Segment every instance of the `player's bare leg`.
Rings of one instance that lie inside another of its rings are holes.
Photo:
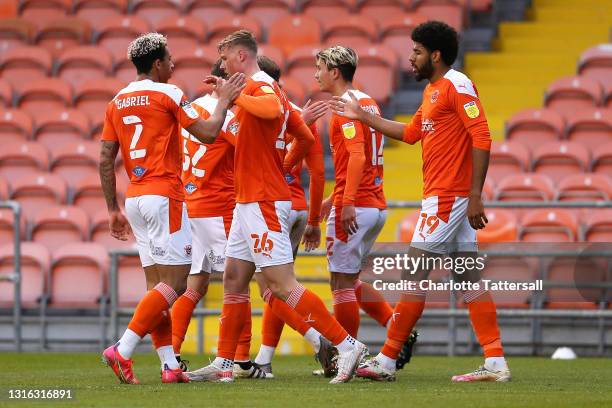
[[[231,257],[227,257],[223,280],[224,292],[223,310],[220,319],[220,324],[217,356],[211,364],[200,369],[185,373],[192,381],[233,382],[233,362],[240,335],[247,317],[250,302],[249,289],[249,283],[255,270],[254,263]]]
[[[198,274],[190,274],[187,279],[187,290],[177,299],[172,308],[172,340],[173,350],[176,358],[182,371],[188,371],[187,365],[188,361],[181,359],[181,348],[194,310],[201,298],[205,296],[208,290],[210,279],[210,273],[201,270]]]
[[[474,331],[483,350],[485,359],[484,364],[474,371],[463,375],[452,376],[452,381],[459,382],[489,381],[506,382],[511,380],[511,374],[504,356],[499,329],[496,316],[496,307],[489,291],[484,289],[484,285],[481,281],[478,289],[463,291],[464,301],[468,307],[470,318]],[[460,282],[478,283],[481,278],[480,271],[475,267],[468,268],[464,271],[453,271],[453,280]],[[450,255],[455,259],[460,258],[465,260],[472,259],[470,263],[464,261],[463,265],[477,265],[476,261],[477,253],[473,252],[456,252]]]

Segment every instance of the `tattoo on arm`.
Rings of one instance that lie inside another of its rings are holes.
[[[114,168],[115,164],[115,160],[119,150],[119,143],[114,141],[102,141],[100,159],[99,171],[101,184],[108,210],[111,211],[116,211],[120,209],[117,201],[116,186],[116,178]]]

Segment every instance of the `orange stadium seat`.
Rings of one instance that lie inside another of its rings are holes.
[[[242,0],[187,0],[185,6],[186,14],[197,18],[205,22],[210,27],[212,23],[220,19],[230,17],[237,14]]]
[[[559,183],[557,189],[557,195],[556,199],[560,201],[608,201],[612,199],[612,181],[609,176],[591,173],[584,173],[582,174],[572,174],[562,179]]]
[[[379,21],[380,27],[380,33],[381,43],[395,50],[400,57],[402,71],[412,72],[412,68],[409,59],[413,47],[411,38],[411,34],[415,27],[423,22],[427,21],[427,17],[414,13],[399,13]]]
[[[51,259],[49,252],[45,247],[39,244],[30,242],[21,242],[21,255],[21,298],[22,306],[26,308],[33,308],[37,307],[42,297],[46,291],[46,284],[48,276]],[[0,245],[0,274],[11,274],[14,270],[14,248],[13,244]],[[14,286],[8,282],[0,282],[0,307],[12,307],[14,300]]]
[[[123,307],[133,307],[137,305],[147,291],[146,283],[146,279],[143,273],[142,265],[138,256],[124,256],[119,258],[118,269],[118,295],[119,305]]]
[[[61,54],[64,50],[80,45],[84,45],[90,42],[91,36],[91,27],[87,21],[72,17],[67,17],[62,19],[53,21],[47,24],[37,33],[35,41],[37,45],[47,49],[56,57]]]
[[[136,80],[137,74],[136,69],[134,65],[129,59],[124,59],[119,62],[115,64],[113,72],[113,77],[120,81],[126,85],[131,82]],[[175,51],[171,50],[172,54],[173,61],[174,63],[174,52]]]
[[[76,307],[97,308],[102,296],[106,294],[106,272],[108,268],[108,255],[104,247],[95,243],[78,242],[65,244],[54,253],[50,276],[50,306],[67,307]],[[76,275],[79,279],[75,280]]]
[[[551,283],[546,290],[546,300],[545,307],[551,309],[596,309],[603,296],[603,290],[595,288],[576,288],[575,284],[601,283],[605,283],[606,271],[603,267],[593,260],[586,258],[572,258],[563,257],[554,259],[548,267],[547,274],[547,281],[552,281],[564,284],[574,284],[569,287],[555,288],[551,288]]]
[[[530,161],[530,155],[528,150],[523,143],[512,141],[493,141],[490,154],[490,164],[487,173],[487,177],[492,179],[498,181],[505,176],[511,174],[521,173],[529,171]]]
[[[26,20],[18,18],[4,18],[0,20],[0,51],[4,54],[10,49],[28,45],[31,41],[34,35],[36,28],[32,23]]]
[[[14,227],[15,223],[14,214],[12,210],[8,208],[0,208],[0,241],[4,244],[11,242],[14,242]],[[26,239],[26,221],[23,215],[20,218],[20,237],[22,244]],[[4,179],[0,177],[0,199],[8,199],[8,191],[1,191],[8,188]]]
[[[312,84],[315,80],[314,77],[316,69],[315,64],[315,58],[317,53],[322,49],[321,46],[304,46],[294,50],[288,57],[287,66],[287,74],[303,83],[309,92]]]
[[[462,1],[458,0],[415,0],[413,3],[415,12],[422,14],[430,20],[436,20],[445,22],[454,28],[459,32],[463,31],[465,9]]]
[[[485,228],[477,231],[477,236],[478,242],[515,242],[517,239],[517,233],[518,231],[516,215],[510,210],[495,208],[489,208],[485,211],[488,221],[489,221]]]
[[[586,217],[583,227],[582,234],[582,240],[589,242],[604,242],[608,243],[612,242],[612,209],[601,209],[603,210],[594,212],[588,217]]]
[[[13,92],[13,90],[11,84],[5,80],[1,79],[0,80],[0,104],[6,107],[8,107],[12,106]]]
[[[304,0],[301,5],[302,13],[310,17],[314,18],[322,24],[335,19],[343,19],[347,17],[353,5],[354,1],[348,0]]]
[[[552,142],[543,145],[535,149],[533,153],[533,164],[532,168],[535,173],[547,175],[556,183],[566,176],[578,172],[582,172],[586,171],[590,162],[590,156],[589,152],[583,145],[573,142]]]
[[[52,62],[52,56],[48,51],[39,47],[28,46],[11,49],[5,53],[0,64],[0,73],[2,78],[12,84],[16,89],[20,89],[25,84],[37,79],[45,78],[51,74]]]
[[[612,174],[612,143],[607,143],[600,146],[593,151],[593,158],[591,164],[591,171],[595,173],[601,174],[608,175]]]
[[[274,61],[281,69],[281,77],[285,72],[285,65],[286,61],[282,50],[275,46],[267,44],[258,44],[258,55],[262,55],[266,56]]]
[[[594,152],[601,146],[612,141],[612,110],[600,109],[587,109],[574,112],[568,117],[567,134],[567,138],[572,141],[582,144]]]
[[[370,17],[358,15],[350,15],[340,19],[335,19],[326,21],[323,26],[323,40],[326,45],[330,46],[340,44],[354,48],[361,45],[367,45],[374,42],[378,37],[378,29],[376,21]]]
[[[128,45],[139,35],[151,31],[149,23],[138,16],[123,16],[119,18],[115,17],[111,17],[105,20],[101,21],[97,28],[97,35],[95,41],[98,44],[108,49],[112,55],[116,64],[121,62],[127,60],[127,51]]]
[[[78,181],[86,176],[98,174],[98,168],[100,149],[100,141],[89,141],[79,140],[81,141],[67,142],[57,146],[51,152],[51,159],[50,168],[52,173],[62,176],[69,186],[75,186]]]
[[[220,18],[209,25],[209,33],[208,44],[216,49],[217,43],[229,34],[240,29],[245,29],[252,32],[256,38],[261,40],[263,32],[260,22],[256,18],[243,15],[236,15],[227,17]]]
[[[282,17],[289,15],[295,8],[297,0],[245,0],[243,4],[243,12],[248,15],[257,18],[265,27],[269,27],[273,22]]]
[[[191,93],[196,91],[206,75],[209,74],[213,65],[219,57],[216,47],[208,46],[189,49],[179,50],[173,53],[174,68],[173,77],[187,86],[183,91]]]
[[[531,265],[523,258],[518,257],[492,256],[486,259],[485,266],[482,272],[482,278],[494,281],[504,281],[533,282],[535,275]],[[528,308],[531,302],[533,293],[525,290],[509,291],[491,291],[491,294],[498,308]]]
[[[70,10],[72,6],[72,0],[22,0],[20,3],[19,12],[21,17],[35,24],[40,27],[49,21],[64,17]]]
[[[603,90],[600,84],[595,80],[584,77],[567,77],[555,81],[548,86],[545,96],[545,106],[557,111],[569,119],[577,110],[596,107],[601,103]]]
[[[66,243],[84,241],[88,238],[89,232],[89,219],[86,213],[82,209],[72,206],[52,206],[54,207],[41,208],[32,221],[31,240],[39,243],[48,248],[52,254],[60,247]]]
[[[269,44],[276,46],[284,52],[285,56],[289,56],[293,51],[301,47],[308,46],[312,46],[320,43],[322,35],[321,25],[311,17],[303,16],[289,16],[276,20],[270,27],[268,33],[268,40]]]
[[[99,209],[106,208],[106,204],[103,192],[100,183],[100,179],[98,174],[89,174],[79,179],[75,184],[72,204],[81,208],[89,214],[94,214]],[[117,190],[119,201],[122,202],[124,194],[128,186],[125,177],[116,179]]]
[[[101,78],[94,81],[84,82],[75,87],[75,92],[74,105],[76,109],[85,114],[92,120],[98,117],[103,117],[108,104],[121,89],[126,85],[124,82],[114,78]]]
[[[497,190],[495,195],[495,199],[501,201],[549,201],[553,199],[554,195],[554,186],[552,180],[547,176],[539,174],[529,173],[511,174],[501,179],[497,185]]]
[[[56,75],[75,87],[85,82],[95,82],[109,75],[112,70],[112,56],[109,51],[103,48],[95,46],[82,46],[69,49],[63,52],[59,57],[56,64]]]
[[[49,153],[45,146],[39,143],[27,141],[19,141],[17,142],[3,143],[2,149],[0,149],[0,175],[8,180],[13,180],[19,177],[36,173],[47,170],[49,166]]]
[[[31,138],[33,130],[33,121],[28,113],[20,110],[12,109],[7,109],[5,110],[0,110],[0,137],[4,143],[21,142]]]
[[[420,210],[414,210],[408,215],[403,218],[399,225],[398,233],[399,237],[398,236],[399,242],[411,242],[412,238],[418,222],[420,218]]]
[[[537,146],[542,144],[560,139],[564,131],[565,125],[565,119],[557,112],[551,109],[526,109],[512,116],[506,124],[506,139],[524,142],[525,146]]]
[[[355,50],[359,58],[359,67],[355,75],[355,81],[360,84],[363,91],[380,103],[387,103],[397,83],[397,75],[399,63],[398,57],[393,49],[379,45],[355,46]]]
[[[29,219],[33,217],[39,210],[48,206],[54,206],[66,203],[67,195],[67,188],[66,183],[61,177],[48,173],[38,173],[18,178],[10,183],[12,190],[10,198],[18,201],[22,206],[24,216]]]
[[[9,186],[7,182],[4,177],[0,177],[0,200],[5,200],[9,198]]]
[[[548,243],[559,242],[573,242],[577,240],[578,236],[578,222],[576,217],[572,212],[561,209],[537,209],[526,212],[523,217],[519,231],[519,240],[526,242],[544,242]]]
[[[400,0],[361,0],[358,5],[358,13],[364,16],[368,16],[375,19],[380,25],[389,20],[404,13],[407,4],[408,3]]]
[[[17,1],[5,1],[0,4],[0,17],[3,18],[9,18],[17,16],[18,8],[18,6]]]
[[[130,249],[135,248],[135,240],[133,234],[130,234],[127,241],[121,241],[116,239],[110,235],[108,213],[106,209],[99,210],[100,208],[105,207],[104,199],[102,199],[102,204],[96,208],[92,208],[89,214],[93,214],[91,221],[91,241],[98,243],[108,249]]]
[[[156,24],[156,31],[165,35],[168,39],[169,48],[173,51],[180,49],[194,48],[203,43],[207,36],[207,26],[200,20],[191,16],[171,16],[163,19]]]
[[[100,140],[103,128],[104,122],[104,114],[100,115],[94,115],[91,120],[90,132],[91,139],[96,140]]]
[[[37,114],[55,109],[64,109],[72,104],[72,89],[70,85],[61,79],[55,78],[41,79],[26,83],[21,87],[17,101],[17,106],[32,114]]]
[[[578,69],[580,75],[588,77],[599,81],[606,86],[612,85],[612,44],[602,44],[588,49],[580,57]]]
[[[169,0],[132,0],[131,5],[131,13],[146,20],[154,27],[157,23],[165,18],[172,17],[176,17],[180,14],[181,10],[180,2]]]
[[[301,107],[306,101],[306,89],[301,81],[289,76],[282,76],[280,82],[283,89],[287,94],[290,101]]]
[[[77,17],[89,22],[89,23],[93,28],[97,29],[99,23],[107,19],[112,17],[117,19],[127,12],[128,0],[74,0],[74,13]]]
[[[83,113],[74,109],[68,109],[64,110],[52,110],[41,113],[36,119],[36,130],[34,136],[37,140],[49,148],[52,152],[55,148],[63,143],[72,141],[78,142],[88,135],[90,125],[88,117]]]

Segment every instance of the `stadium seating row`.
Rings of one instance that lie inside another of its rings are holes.
[[[42,300],[48,307],[100,308],[102,303],[107,301],[108,256],[103,246],[95,243],[79,242],[66,244],[51,253],[43,245],[33,242],[25,242],[22,246],[22,300],[24,308],[39,308]],[[576,259],[554,258],[542,272],[535,260],[521,257],[499,257],[488,260],[483,271],[483,278],[495,280],[510,280],[530,282],[540,278],[563,284],[580,282],[601,283],[607,280],[607,263],[603,260],[595,259],[583,262],[577,270]],[[544,306],[548,308],[573,308],[594,309],[610,300],[610,295],[601,290],[585,289],[578,290],[574,287],[554,288],[550,285],[545,291]],[[137,257],[121,257],[118,267],[119,301],[122,306],[134,306],[140,299],[146,288],[145,280]],[[538,294],[527,291],[493,292],[498,307],[528,308]],[[427,307],[449,307],[449,292],[439,291],[429,291],[427,298]],[[14,259],[11,245],[0,246],[0,272],[12,272]],[[0,282],[0,307],[11,307],[13,298],[13,287],[6,282]],[[431,280],[440,282],[448,278],[448,271],[434,270],[430,275]],[[76,273],[79,277],[78,284],[74,277]],[[465,307],[459,302],[458,307]]]

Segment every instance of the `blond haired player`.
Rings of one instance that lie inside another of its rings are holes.
[[[250,32],[243,30],[228,35],[218,46],[224,70],[231,75],[240,71],[248,77],[246,88],[235,102],[239,127],[235,153],[235,173],[236,206],[228,240],[226,268],[224,274],[224,301],[220,327],[217,356],[211,365],[187,374],[192,380],[233,382],[233,364],[237,343],[247,317],[249,301],[249,281],[258,266],[272,293],[265,299],[277,315],[281,316],[294,311],[312,322],[314,327],[339,348],[338,374],[330,383],[350,382],[359,361],[366,350],[365,346],[350,336],[329,313],[321,300],[314,294],[296,281],[293,271],[293,257],[287,222],[291,206],[291,195],[284,178],[284,169],[290,169],[302,159],[313,141],[313,137],[295,140],[296,144],[282,164],[278,150],[285,148],[285,134],[290,111],[288,102],[275,81],[259,69],[257,62],[257,42]]]
[[[135,39],[128,48],[128,57],[137,68],[137,79],[119,92],[108,105],[103,129],[100,165],[100,178],[109,213],[109,225],[112,236],[124,241],[133,230],[146,278],[148,291],[139,303],[125,333],[117,343],[103,351],[103,358],[122,383],[139,384],[133,373],[131,356],[136,346],[145,335],[150,333],[162,364],[162,382],[189,382],[180,369],[172,351],[171,325],[169,309],[180,294],[184,291],[191,262],[191,237],[180,176],[182,163],[180,127],[185,128],[203,142],[213,142],[225,118],[227,108],[238,95],[244,85],[244,76],[236,75],[228,81],[218,80],[219,104],[208,120],[202,120],[179,88],[166,84],[172,73],[173,65],[165,36],[155,33],[148,33]],[[127,218],[123,214],[117,202],[114,166],[116,156],[120,148],[130,183],[127,190],[125,206]]]
[[[414,46],[410,60],[417,80],[425,79],[429,81],[423,93],[422,103],[409,125],[384,119],[361,108],[355,96],[350,94],[350,98],[335,98],[334,111],[346,118],[357,119],[390,137],[412,144],[420,141],[422,146],[424,187],[420,221],[413,236],[409,256],[430,258],[448,255],[462,258],[473,265],[477,254],[476,230],[484,227],[487,222],[481,197],[487,170],[491,140],[486,118],[474,84],[467,76],[451,68],[458,51],[458,40],[456,31],[445,23],[430,21],[417,26],[412,34]],[[496,308],[489,292],[480,284],[480,289],[466,290],[463,294],[474,330],[484,351],[485,363],[473,372],[452,377],[452,381],[466,382],[481,381],[507,382],[512,378],[504,356],[496,314]],[[364,363],[358,370],[357,376],[384,381],[395,380],[395,362],[401,346],[422,314],[426,294],[419,290],[405,292],[396,306],[384,347],[376,357]],[[453,271],[453,280],[476,283],[480,281],[480,270],[473,268],[462,274]],[[427,279],[429,271],[426,265],[403,278],[415,281]]]

